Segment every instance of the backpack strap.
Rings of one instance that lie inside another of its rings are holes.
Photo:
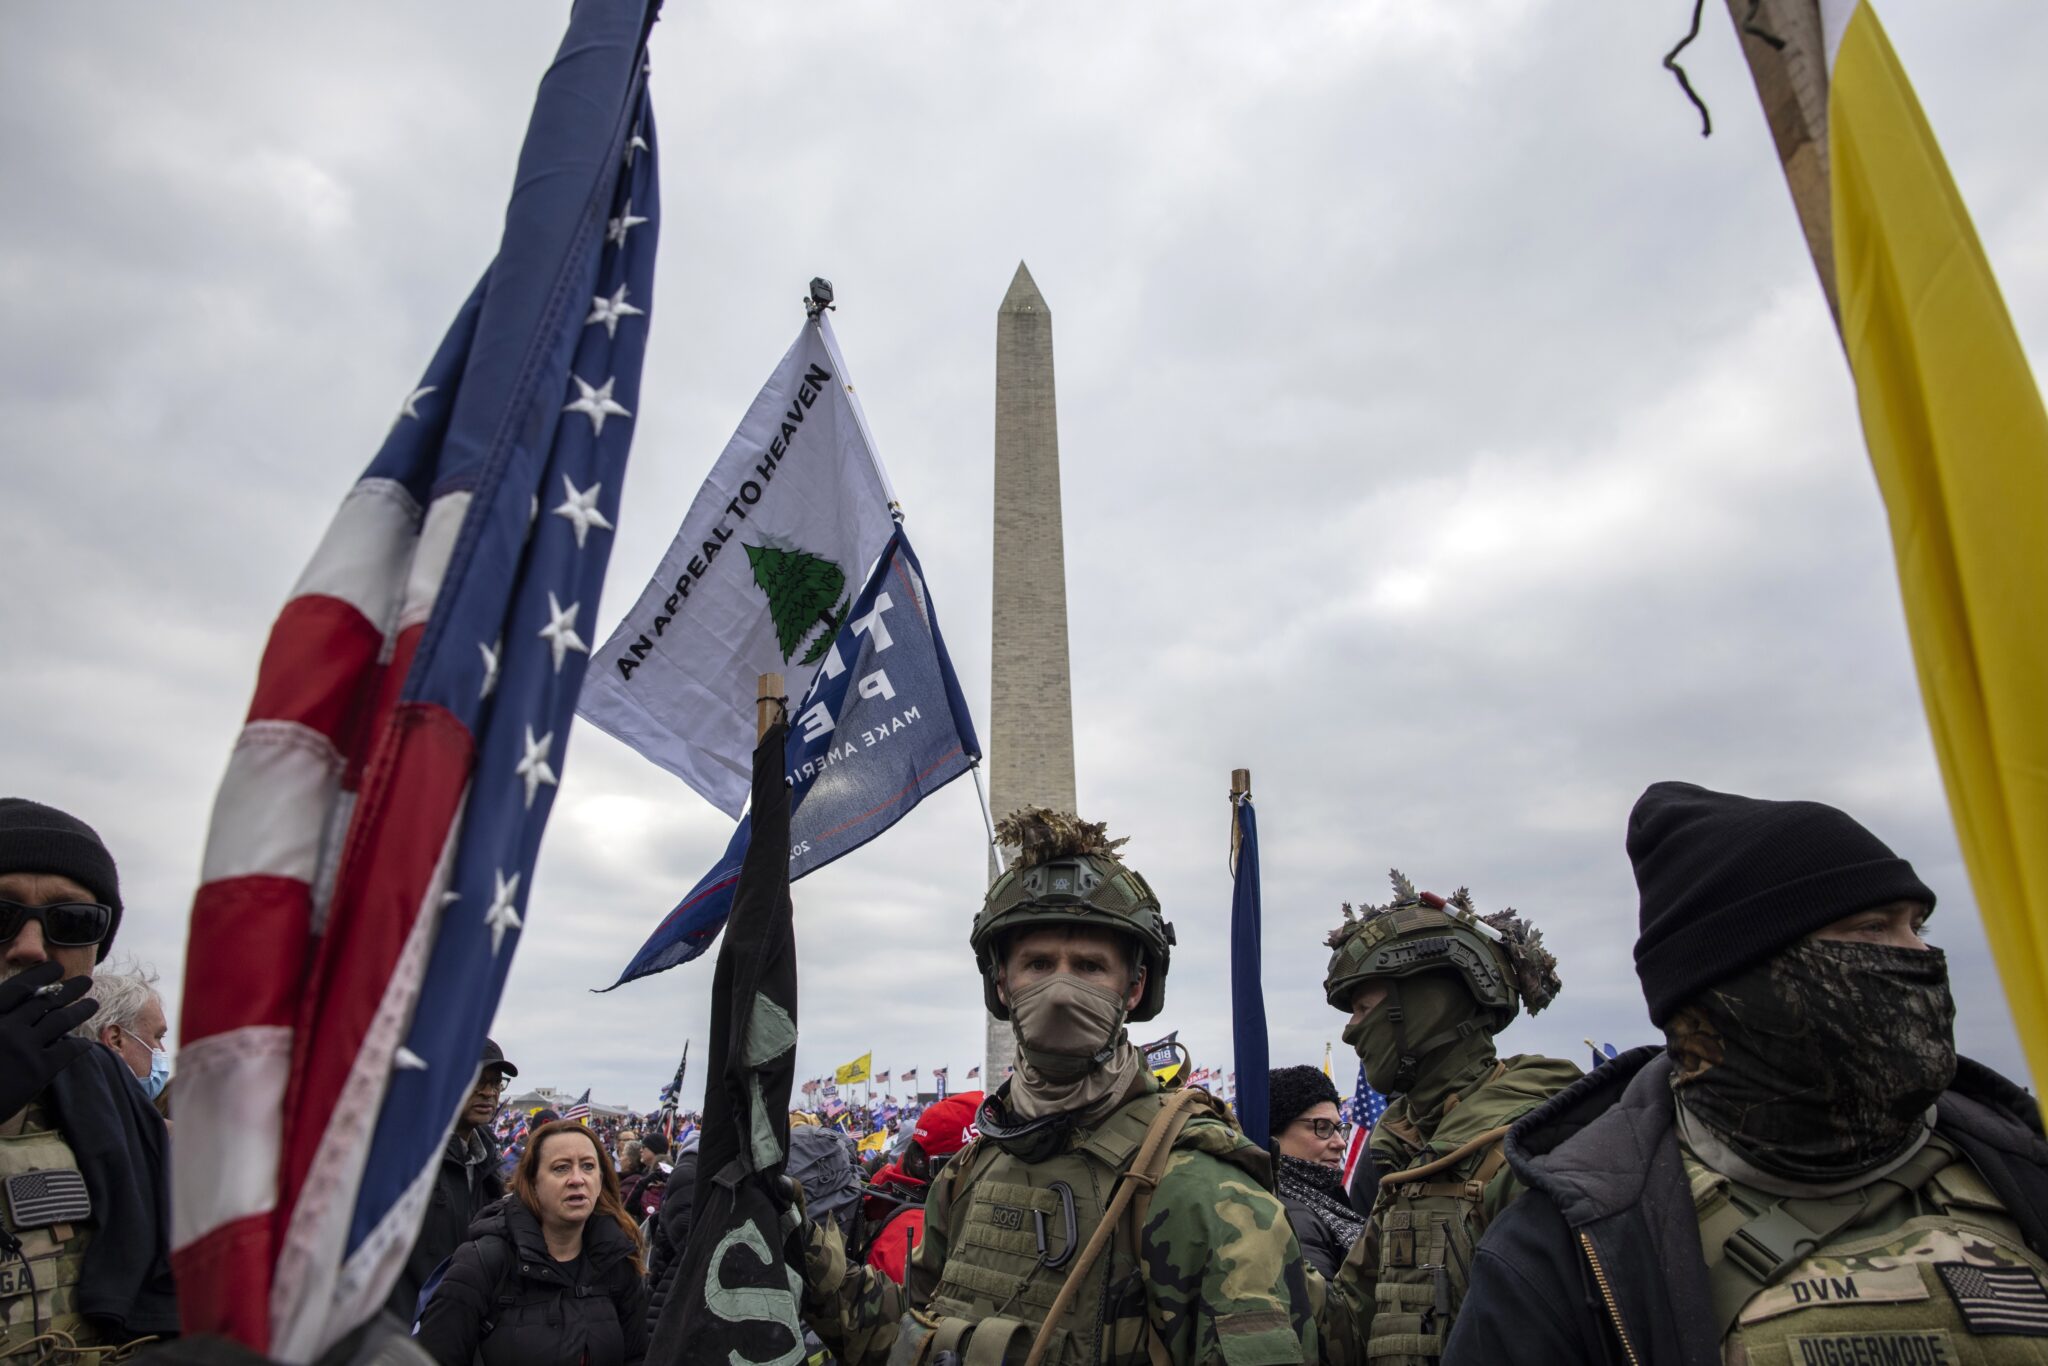
[[[479,1258],[487,1274],[491,1288],[486,1317],[480,1328],[479,1341],[489,1336],[496,1326],[497,1314],[517,1302],[516,1284],[519,1259],[517,1250],[510,1239],[492,1236],[477,1240]]]
[[[1102,1219],[1083,1248],[1038,1329],[1024,1366],[1041,1366],[1059,1320],[1063,1319],[1092,1267],[1108,1243],[1117,1226],[1142,1189],[1147,1207],[1150,1194],[1166,1168],[1172,1145],[1198,1100],[1207,1093],[1191,1088],[1174,1093],[1153,1120],[1132,1163],[1119,1177],[1116,1188]],[[1155,1363],[1162,1359],[1163,1346],[1152,1339],[1148,1323],[1148,1345]]]

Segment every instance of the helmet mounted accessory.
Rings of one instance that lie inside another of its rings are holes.
[[[1135,1023],[1153,1018],[1163,1007],[1164,983],[1175,938],[1155,896],[1140,874],[1123,863],[1116,853],[1128,840],[1108,838],[1105,824],[1082,821],[1075,814],[1030,806],[1005,816],[996,826],[997,841],[1014,854],[989,890],[969,936],[984,982],[986,1007],[998,1020],[1009,1020],[1009,1010],[996,990],[1006,949],[1018,932],[1043,928],[1084,928],[1115,933],[1129,948],[1129,985],[1143,984],[1141,995],[1126,1017]]]
[[[1480,916],[1466,887],[1447,897],[1417,890],[1400,871],[1390,871],[1394,899],[1384,906],[1343,904],[1344,922],[1324,940],[1332,952],[1324,986],[1329,1005],[1348,1014],[1358,987],[1369,981],[1383,981],[1388,989],[1384,1008],[1399,1061],[1393,1092],[1402,1093],[1415,1084],[1424,1058],[1479,1029],[1497,1035],[1525,1004],[1532,1017],[1549,1005],[1561,988],[1554,956],[1543,947],[1541,932],[1511,908]],[[1401,981],[1430,972],[1448,972],[1463,984],[1481,1008],[1478,1015],[1425,1040],[1407,1040]]]

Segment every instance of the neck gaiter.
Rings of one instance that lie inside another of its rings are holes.
[[[1764,1172],[1798,1181],[1828,1182],[1876,1168],[1924,1137],[1929,1107],[1954,1078],[1953,1005],[1942,951],[1807,939],[1701,993],[1666,1023],[1667,1051],[1675,1063],[1671,1084],[1685,1108]]]
[[[1140,1052],[1128,1042],[1123,1030],[1124,1006],[1122,994],[1086,983],[1061,971],[1013,994],[1008,1002],[1017,1050],[1017,1072],[1007,1097],[1007,1109],[1017,1120],[1030,1121],[1052,1114],[1071,1114],[1085,1124],[1103,1117],[1129,1094],[1143,1067]]]
[[[1388,997],[1362,1020],[1347,1025],[1342,1037],[1358,1054],[1371,1086],[1385,1094],[1409,1097],[1411,1118],[1432,1128],[1443,1099],[1468,1082],[1481,1060],[1490,1063],[1494,1052],[1475,998],[1461,980],[1449,973],[1433,972],[1393,981]],[[1400,1058],[1404,1050],[1418,1057],[1412,1076],[1400,1076]],[[1392,1008],[1398,1003],[1401,1013],[1400,1028],[1395,1027]]]

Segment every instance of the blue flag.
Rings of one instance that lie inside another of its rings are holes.
[[[946,649],[916,555],[899,525],[894,531],[802,702],[793,708],[784,757],[792,804],[790,874],[792,881],[858,848],[886,830],[928,795],[968,770],[982,757],[969,714]],[[723,857],[658,925],[612,986],[668,969],[704,954],[725,924],[751,832],[751,814],[737,826]]]
[[[1238,1080],[1236,1106],[1240,1125],[1251,1141],[1263,1148],[1271,1148],[1269,1128],[1269,1047],[1261,977],[1261,899],[1255,816],[1248,792],[1234,802],[1238,841],[1230,932],[1234,1060]]]
[[[1592,1067],[1597,1068],[1605,1063],[1612,1061],[1618,1056],[1616,1046],[1611,1043],[1594,1043],[1590,1040],[1586,1040],[1592,1050]]]

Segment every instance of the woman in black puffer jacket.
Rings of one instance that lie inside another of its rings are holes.
[[[647,1348],[646,1299],[639,1235],[622,1208],[618,1175],[595,1136],[578,1124],[559,1120],[533,1132],[515,1174],[512,1193],[483,1212],[470,1227],[470,1240],[456,1248],[420,1319],[417,1340],[441,1366],[640,1366]]]

